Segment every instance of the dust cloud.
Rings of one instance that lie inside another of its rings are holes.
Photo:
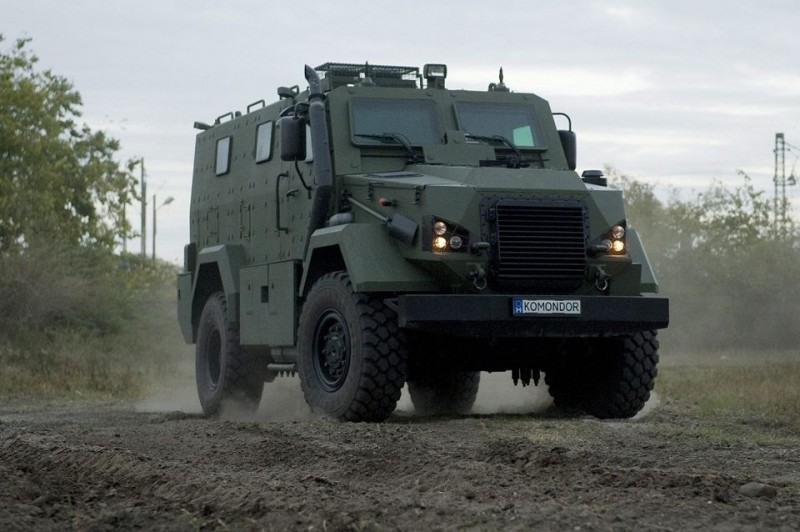
[[[503,372],[489,373],[483,372],[481,376],[481,384],[472,413],[483,414],[537,414],[542,413],[552,406],[553,401],[542,378],[537,386],[530,385],[523,387],[521,383],[515,386],[511,376],[511,372]]]
[[[173,412],[177,411],[189,414],[202,414],[202,409],[199,402],[195,379],[194,356],[187,354],[176,363],[173,371],[162,376],[150,384],[148,396],[134,405],[135,410],[143,412]],[[235,421],[298,421],[307,420],[315,417],[304,400],[298,377],[278,377],[272,382],[265,383],[263,394],[258,410],[255,412],[228,406],[221,413],[221,419]]]
[[[511,372],[482,372],[479,391],[471,413],[481,415],[504,414],[524,414],[533,415],[542,414],[552,407],[553,401],[543,380],[536,386],[513,385]],[[261,422],[303,421],[320,418],[319,414],[312,412],[304,399],[297,375],[290,377],[279,377],[265,384],[262,400],[256,413],[228,407],[221,415],[222,420]],[[194,372],[194,357],[187,355],[180,360],[174,371],[163,377],[159,382],[151,383],[149,396],[133,405],[137,412],[179,412],[200,415],[202,411],[197,395]],[[415,410],[405,386],[394,414],[402,416],[414,416]],[[633,420],[643,419],[653,413],[660,404],[659,396],[651,391],[651,398]]]
[[[475,403],[472,409],[473,414],[487,415],[492,414],[539,414],[544,412],[554,404],[542,379],[538,386],[531,385],[524,388],[521,384],[514,386],[511,376],[511,372],[482,372],[479,390]],[[404,388],[396,411],[405,414],[414,414],[415,410],[408,394],[407,388]]]
[[[542,414],[552,407],[553,401],[545,384],[541,380],[538,386],[513,385],[510,372],[486,373],[482,372],[479,392],[471,413],[481,415],[504,414],[524,414],[533,415]],[[256,412],[227,408],[221,415],[221,419],[235,421],[271,422],[302,421],[320,418],[308,406],[304,399],[298,377],[278,377],[274,382],[265,384],[262,400]],[[173,412],[178,411],[189,414],[202,414],[195,385],[193,359],[188,357],[180,366],[181,373],[171,376],[168,381],[154,385],[151,395],[135,404],[135,410],[143,412]],[[402,416],[416,415],[407,390],[404,386],[395,414]],[[640,420],[650,416],[658,407],[661,401],[654,390],[642,410],[632,420]]]
[[[645,404],[642,409],[631,419],[634,421],[644,419],[652,414],[657,408],[660,404],[660,399],[656,391],[651,391],[649,400]]]
[[[199,401],[195,384],[193,346],[187,346],[187,353],[181,353],[180,358],[176,359],[172,370],[158,374],[154,380],[148,384],[146,397],[134,405],[134,410],[142,412],[171,412],[178,411],[190,414],[201,414],[202,410]]]

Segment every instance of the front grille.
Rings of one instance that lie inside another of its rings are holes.
[[[562,292],[576,289],[583,281],[586,264],[586,219],[583,204],[574,200],[555,201],[501,200],[490,210],[493,221],[493,275],[500,284],[509,285],[518,284],[522,287],[533,287],[546,292]]]

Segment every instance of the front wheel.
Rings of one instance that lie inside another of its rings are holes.
[[[238,323],[229,320],[227,314],[227,301],[223,292],[216,292],[209,297],[202,312],[198,326],[195,358],[196,366],[196,380],[199,398],[203,412],[208,416],[216,415],[226,408],[232,407],[249,412],[254,412],[257,408],[263,392],[264,382],[264,372],[260,370],[262,365],[259,360],[242,351],[239,342],[239,334]]]
[[[557,407],[582,410],[599,418],[630,418],[640,411],[649,398],[657,375],[658,351],[657,331],[645,331],[618,337],[566,342],[558,360],[553,362],[545,372],[545,379]]]
[[[335,272],[323,276],[315,282],[308,295],[300,316],[298,330],[298,371],[305,399],[312,409],[345,421],[384,421],[394,410],[406,378],[406,351],[396,322],[381,299],[372,295],[354,292],[348,275],[344,272]]]

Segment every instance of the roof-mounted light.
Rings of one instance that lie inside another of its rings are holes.
[[[445,86],[445,80],[447,76],[447,66],[444,64],[425,64],[423,68],[423,76],[427,82],[427,88],[434,88],[443,89]]]

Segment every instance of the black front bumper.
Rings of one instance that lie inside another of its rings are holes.
[[[482,338],[607,336],[632,333],[647,330],[666,328],[669,322],[669,302],[667,298],[636,296],[550,296],[470,295],[410,294],[386,301],[397,310],[400,327],[414,330],[429,331],[443,335]],[[514,301],[521,298],[529,300],[574,302],[580,300],[580,313],[569,315],[525,315],[517,316],[513,314]]]

